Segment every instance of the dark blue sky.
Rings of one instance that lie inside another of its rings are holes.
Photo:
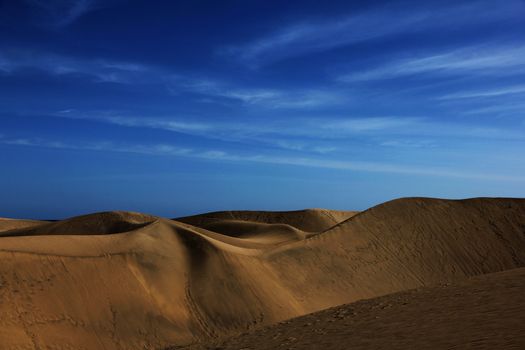
[[[399,196],[426,196],[456,198],[478,196],[525,196],[525,2],[521,0],[483,1],[166,1],[25,0],[0,2],[0,216],[43,218],[60,218],[88,212],[121,209],[171,216],[226,209],[256,209],[279,210],[319,207],[339,209],[362,209]]]

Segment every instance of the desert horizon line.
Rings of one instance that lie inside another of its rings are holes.
[[[113,213],[131,213],[151,216],[154,217],[164,218],[175,221],[179,218],[183,218],[195,216],[213,214],[233,212],[254,213],[297,213],[310,211],[351,212],[361,213],[382,205],[392,202],[410,200],[420,200],[462,202],[466,202],[476,200],[525,200],[525,197],[491,196],[467,197],[458,198],[446,197],[409,196],[408,196],[397,197],[383,201],[363,209],[353,208],[338,208],[316,207],[277,209],[270,209],[266,208],[260,209],[219,209],[215,210],[194,212],[180,216],[170,216],[153,214],[146,211],[142,211],[119,209],[107,209],[98,211],[96,210],[65,217],[57,218],[40,218],[4,217],[0,212],[0,219],[15,220],[29,220],[49,222],[59,221],[98,214]]]

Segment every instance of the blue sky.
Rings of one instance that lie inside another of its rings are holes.
[[[340,209],[361,209],[401,196],[426,196],[452,198],[483,196],[525,197],[525,1],[196,1],[165,1],[28,0],[0,2],[0,217],[59,218],[101,210],[133,210],[172,217],[213,210],[238,209],[284,210],[317,207]]]

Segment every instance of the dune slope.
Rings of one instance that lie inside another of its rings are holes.
[[[3,232],[12,230],[28,228],[30,227],[37,226],[47,223],[46,221],[30,220],[14,219],[4,218],[0,218],[0,234],[1,236]]]
[[[276,213],[237,212],[231,217],[214,213],[177,221],[133,213],[118,212],[95,214],[32,227],[6,231],[0,241],[0,342],[7,348],[41,349],[47,347],[84,349],[155,349],[175,345],[186,345],[223,337],[338,305],[414,288],[459,280],[467,277],[525,266],[525,200],[509,199],[481,199],[454,201],[414,198],[391,201],[356,215],[324,211],[332,215],[319,214],[319,210]],[[330,216],[330,220],[321,222],[319,218]]]
[[[321,347],[326,350],[353,349],[518,349],[525,348],[525,334],[524,330],[525,318],[525,268],[478,276],[452,285],[444,285],[407,291],[344,305],[303,316],[220,342],[188,347],[195,350],[215,348],[224,350],[233,349],[270,350],[283,348],[300,350]]]
[[[113,234],[129,231],[147,224],[155,220],[156,218],[145,214],[129,212],[113,211],[115,212],[104,212],[80,216],[60,221],[49,222],[43,221],[35,221],[23,220],[23,224],[6,226],[0,220],[0,227],[6,228],[2,232],[0,228],[0,236],[25,236],[48,235],[90,235]]]

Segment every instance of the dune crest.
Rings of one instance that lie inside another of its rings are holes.
[[[335,306],[410,289],[457,281],[473,276],[525,266],[525,199],[478,199],[455,201],[420,198],[406,198],[388,202],[360,213],[313,210],[289,212],[255,212],[237,211],[205,214],[172,220],[135,213],[119,212],[98,213],[40,225],[3,231],[0,241],[0,342],[8,348],[43,348],[47,346],[95,349],[139,349],[186,345],[219,338]]]
[[[40,225],[47,223],[46,221],[32,220],[16,219],[4,218],[0,218],[0,234],[1,236],[2,232],[19,229],[22,229]]]
[[[194,226],[202,227],[228,220],[249,222],[267,224],[285,224],[296,228],[296,229],[308,232],[318,232],[323,231],[353,216],[359,212],[355,211],[344,211],[321,209],[307,209],[303,210],[279,212],[271,211],[229,211],[215,212],[173,219],[178,221],[190,224]]]
[[[33,225],[23,225],[18,228],[0,231],[0,236],[23,236],[46,235],[97,235],[121,233],[132,230],[156,220],[156,217],[139,213],[119,211],[113,211],[111,212],[103,212],[85,215],[54,222],[38,221]]]

